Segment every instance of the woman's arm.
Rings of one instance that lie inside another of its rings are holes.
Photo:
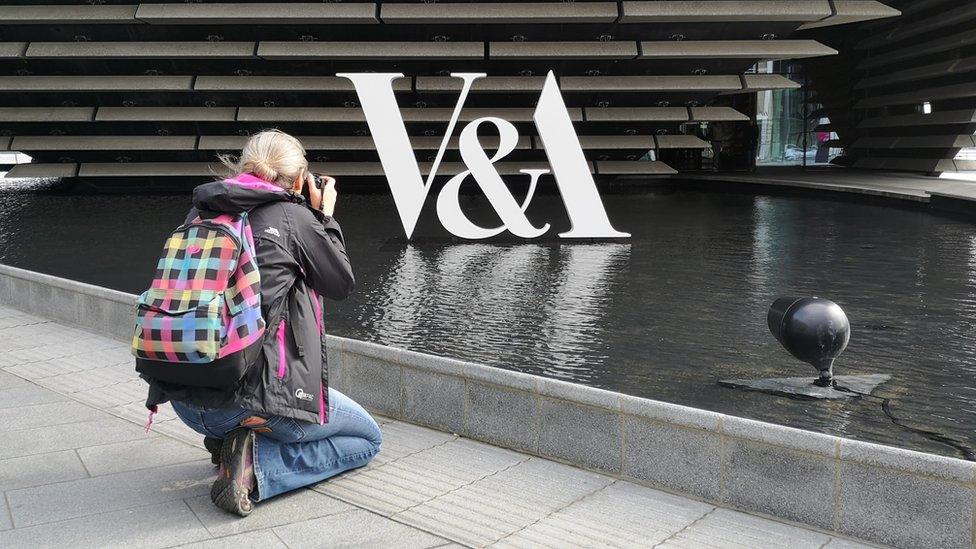
[[[303,207],[294,209],[302,213],[296,216],[293,229],[295,236],[296,258],[303,270],[310,286],[320,294],[334,300],[341,300],[351,294],[355,286],[353,271],[345,249],[344,239],[338,222],[332,217]]]

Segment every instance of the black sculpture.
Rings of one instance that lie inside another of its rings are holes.
[[[767,315],[767,320],[770,331],[786,350],[798,359],[814,366],[821,374],[814,384],[823,387],[833,387],[833,362],[847,347],[850,337],[850,323],[844,311],[835,303],[829,300],[814,297],[810,298],[784,297],[776,300],[771,306]]]

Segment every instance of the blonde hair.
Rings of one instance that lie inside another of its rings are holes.
[[[274,183],[289,190],[297,177],[308,169],[308,162],[305,156],[305,149],[297,138],[276,129],[268,129],[252,135],[244,146],[239,157],[226,154],[218,154],[218,160],[235,175],[241,173],[250,173],[266,181]]]

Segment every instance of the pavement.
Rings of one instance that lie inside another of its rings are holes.
[[[128,344],[0,305],[0,547],[262,547],[370,547],[424,548],[443,547],[610,547],[723,548],[729,547],[844,548],[872,546],[791,524],[736,511],[446,433],[377,416],[385,439],[379,456],[366,467],[259,504],[249,518],[236,518],[212,506],[208,490],[216,472],[199,436],[183,425],[168,406],[163,408],[151,433],[143,433],[145,385],[134,373]]]

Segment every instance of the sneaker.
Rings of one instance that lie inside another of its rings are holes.
[[[203,443],[206,450],[210,452],[211,456],[211,460],[214,465],[220,465],[220,456],[222,444],[222,440],[217,438],[209,437],[205,437]]]
[[[253,450],[254,434],[249,428],[237,428],[229,433],[222,443],[220,455],[220,465],[217,476],[211,490],[211,500],[216,506],[229,512],[242,516],[247,516],[253,509],[253,503],[250,499],[249,495],[255,485],[253,462]]]

